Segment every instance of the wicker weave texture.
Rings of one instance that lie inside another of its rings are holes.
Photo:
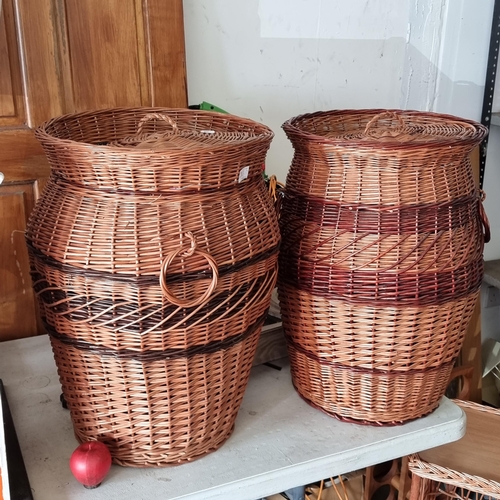
[[[141,467],[154,467],[179,464],[213,451],[220,447],[232,433],[236,417],[247,384],[260,331],[259,323],[247,338],[225,349],[169,359],[144,360],[119,358],[94,352],[87,352],[52,338],[52,345],[65,397],[70,408],[75,434],[79,441],[87,441],[89,437],[105,442],[110,449],[115,463],[126,466]]]
[[[62,178],[83,186],[91,186],[105,190],[116,189],[130,191],[143,191],[147,193],[189,191],[214,188],[226,188],[239,182],[241,169],[249,166],[248,179],[255,179],[261,175],[264,156],[274,135],[268,127],[246,119],[215,113],[182,109],[144,108],[123,108],[80,113],[56,118],[42,125],[36,132],[36,136],[43,145],[53,171]],[[144,149],[135,147],[141,121],[149,115],[166,116],[176,124],[176,131],[163,119],[150,119],[140,130],[140,140],[157,134],[161,137],[170,137],[168,143],[163,142],[158,148]],[[123,140],[130,141],[130,148],[116,142]],[[184,142],[186,137],[191,139],[189,146]],[[184,147],[176,147],[180,141]]]
[[[283,242],[280,254],[279,292],[285,333],[291,358],[294,383],[301,395],[313,405],[340,418],[375,424],[395,424],[416,418],[434,410],[443,394],[452,365],[461,348],[464,333],[474,308],[483,275],[483,242],[489,230],[482,206],[481,194],[475,184],[468,155],[486,134],[483,126],[470,121],[433,113],[375,110],[347,110],[307,114],[288,120],[283,127],[294,147],[294,156],[287,180],[280,218]]]
[[[453,362],[460,351],[464,333],[474,308],[478,293],[441,304],[422,306],[397,307],[389,303],[385,306],[353,304],[343,299],[326,299],[291,286],[283,286],[279,289],[282,314],[287,318],[286,336],[290,344],[321,363],[362,369],[386,371],[388,378],[394,372],[413,373]]]
[[[251,121],[217,113],[151,108],[107,110],[63,116],[45,123],[36,131],[52,167],[51,177],[31,217],[26,234],[34,287],[52,344],[64,392],[78,440],[100,439],[110,446],[115,463],[131,466],[163,466],[192,460],[219,447],[231,433],[247,381],[264,317],[276,282],[280,236],[274,205],[262,179],[262,166],[273,134],[268,128]]]
[[[454,364],[443,364],[436,368],[411,372],[392,372],[351,368],[341,364],[331,365],[313,358],[303,351],[296,349],[293,344],[288,344],[293,383],[301,397],[311,405],[341,420],[358,423],[368,423],[372,425],[382,425],[397,424],[416,418],[415,413],[422,417],[434,410],[439,403],[434,396],[436,392],[444,394]]]
[[[94,277],[70,269],[63,271],[51,267],[39,258],[33,258],[33,283],[45,320],[47,324],[71,337],[91,342],[96,345],[117,348],[149,349],[182,348],[206,343],[213,340],[220,340],[244,330],[256,321],[266,310],[266,303],[276,281],[277,254],[273,254],[266,262],[247,267],[218,281],[218,290],[207,303],[191,308],[187,314],[185,308],[169,302],[164,299],[157,279],[123,283],[101,275]],[[206,288],[205,279],[189,283],[189,292],[198,297]],[[179,282],[170,288],[180,297],[184,284]]]
[[[331,265],[340,270],[402,272],[410,273],[447,271],[455,269],[458,261],[464,266],[481,259],[481,248],[474,243],[482,238],[483,228],[480,216],[480,205],[476,194],[467,198],[432,206],[427,205],[404,207],[395,210],[393,206],[345,206],[340,203],[314,201],[287,191],[285,210],[282,216],[283,249],[285,253],[300,256],[307,256],[306,260]]]
[[[294,146],[295,153],[286,183],[287,191],[305,193],[310,197],[322,200],[333,200],[352,205],[366,204],[370,206],[393,205],[397,207],[409,205],[433,204],[467,197],[477,191],[468,155],[485,135],[485,128],[473,122],[444,115],[418,112],[374,110],[346,110],[339,111],[310,113],[288,120],[283,127]],[[310,167],[302,168],[307,163]]]
[[[412,473],[417,475],[423,479],[420,482],[417,494],[418,500],[423,500],[432,499],[440,495],[453,498],[457,500],[486,500],[490,498],[500,498],[500,483],[477,476],[467,474],[434,464],[427,463],[419,459],[418,455],[410,455],[409,459],[411,464],[410,469]]]

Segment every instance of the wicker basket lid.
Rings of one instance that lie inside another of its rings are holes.
[[[260,181],[267,151],[273,137],[273,131],[263,124],[234,115],[198,110],[151,107],[115,108],[69,114],[54,118],[36,128],[35,135],[42,145],[49,161],[53,173],[66,180],[84,186],[110,190],[116,189],[128,191],[155,192],[172,192],[213,189]]]
[[[449,115],[425,112],[396,110],[339,110],[311,113],[292,118],[282,125],[288,136],[297,138],[301,136],[306,140],[347,146],[361,144],[364,148],[370,143],[378,147],[391,147],[433,145],[440,146],[447,144],[470,142],[476,143],[487,134],[487,128],[476,122]]]
[[[63,115],[49,120],[38,127],[35,134],[41,143],[55,147],[93,149],[100,148],[103,153],[117,147],[125,154],[137,149],[168,149],[172,153],[190,150],[227,148],[236,145],[249,144],[264,141],[270,142],[274,134],[269,127],[251,120],[232,115],[211,112],[169,108],[143,108],[114,108]]]
[[[205,129],[179,129],[177,123],[169,115],[160,113],[148,113],[139,121],[136,134],[110,142],[108,145],[129,148],[134,148],[148,150],[174,150],[183,151],[217,147],[246,141],[255,135],[243,130],[217,130],[209,127]]]

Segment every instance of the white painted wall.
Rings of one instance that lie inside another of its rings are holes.
[[[438,65],[439,73],[434,111],[454,114],[471,119],[480,120],[484,91],[484,86],[487,63],[494,0],[448,0],[443,17],[443,29],[441,41],[441,52]]]

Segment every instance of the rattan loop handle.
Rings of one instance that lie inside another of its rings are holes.
[[[272,175],[269,179],[268,184],[269,182],[268,190],[273,202],[276,213],[279,220],[280,216],[281,208],[283,196],[284,184],[280,183],[275,175]]]
[[[485,198],[485,193],[481,189],[481,196],[479,200],[479,213],[483,227],[484,231],[484,243],[488,243],[490,241],[491,237],[491,233],[489,221],[486,212],[484,208],[483,202]]]
[[[147,122],[155,119],[158,120],[162,120],[169,124],[172,128],[172,130],[176,135],[178,132],[178,126],[168,115],[160,113],[148,113],[141,118],[138,125],[137,134],[139,137],[142,133],[143,127]]]
[[[380,137],[396,137],[400,135],[404,132],[406,128],[406,124],[403,119],[402,116],[394,112],[387,111],[378,114],[373,117],[367,124],[363,133],[365,136]],[[382,126],[376,128],[376,124],[383,119],[387,119],[394,120],[398,122],[398,126],[394,127]]]
[[[217,287],[218,279],[218,267],[216,261],[207,253],[197,249],[197,245],[194,236],[190,231],[184,234],[189,238],[191,243],[189,249],[185,250],[181,247],[167,255],[161,266],[159,282],[164,295],[169,301],[178,306],[187,308],[202,305],[208,301],[210,296]],[[195,253],[197,253],[206,259],[212,271],[212,279],[210,284],[206,291],[199,297],[191,300],[185,299],[181,299],[172,294],[167,285],[166,278],[168,267],[177,256],[186,257],[193,255]]]

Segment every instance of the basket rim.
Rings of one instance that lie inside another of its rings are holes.
[[[247,146],[264,139],[270,141],[274,138],[274,133],[271,128],[264,124],[254,120],[236,115],[203,110],[192,110],[188,108],[153,107],[125,107],[111,107],[95,110],[91,110],[74,113],[67,113],[49,119],[37,126],[34,132],[35,137],[42,143],[56,143],[61,146],[73,148],[77,147],[93,153],[97,152],[119,154],[125,156],[142,158],[146,155],[150,157],[173,157],[180,156],[185,157],[192,154],[198,155],[204,153],[222,152],[228,149],[234,149],[235,145],[243,145]],[[61,138],[51,134],[48,130],[53,124],[70,119],[98,118],[103,115],[122,112],[135,112],[139,115],[145,115],[149,113],[163,113],[167,115],[206,116],[223,117],[261,131],[245,139],[208,148],[193,149],[189,151],[177,151],[169,149],[139,149],[132,147],[97,144],[70,139]]]
[[[427,111],[394,109],[370,108],[354,109],[337,109],[300,114],[285,121],[282,125],[283,130],[288,134],[299,136],[317,144],[329,145],[335,147],[359,149],[407,150],[433,148],[442,148],[446,146],[454,146],[475,145],[486,137],[489,132],[487,127],[476,121],[448,114]],[[302,129],[296,123],[300,121],[320,117],[364,115],[374,116],[383,113],[393,113],[399,116],[428,117],[452,121],[475,127],[476,133],[469,138],[459,139],[452,137],[444,137],[440,139],[436,134],[436,139],[425,143],[408,141],[404,142],[396,140],[358,139],[330,138]]]

